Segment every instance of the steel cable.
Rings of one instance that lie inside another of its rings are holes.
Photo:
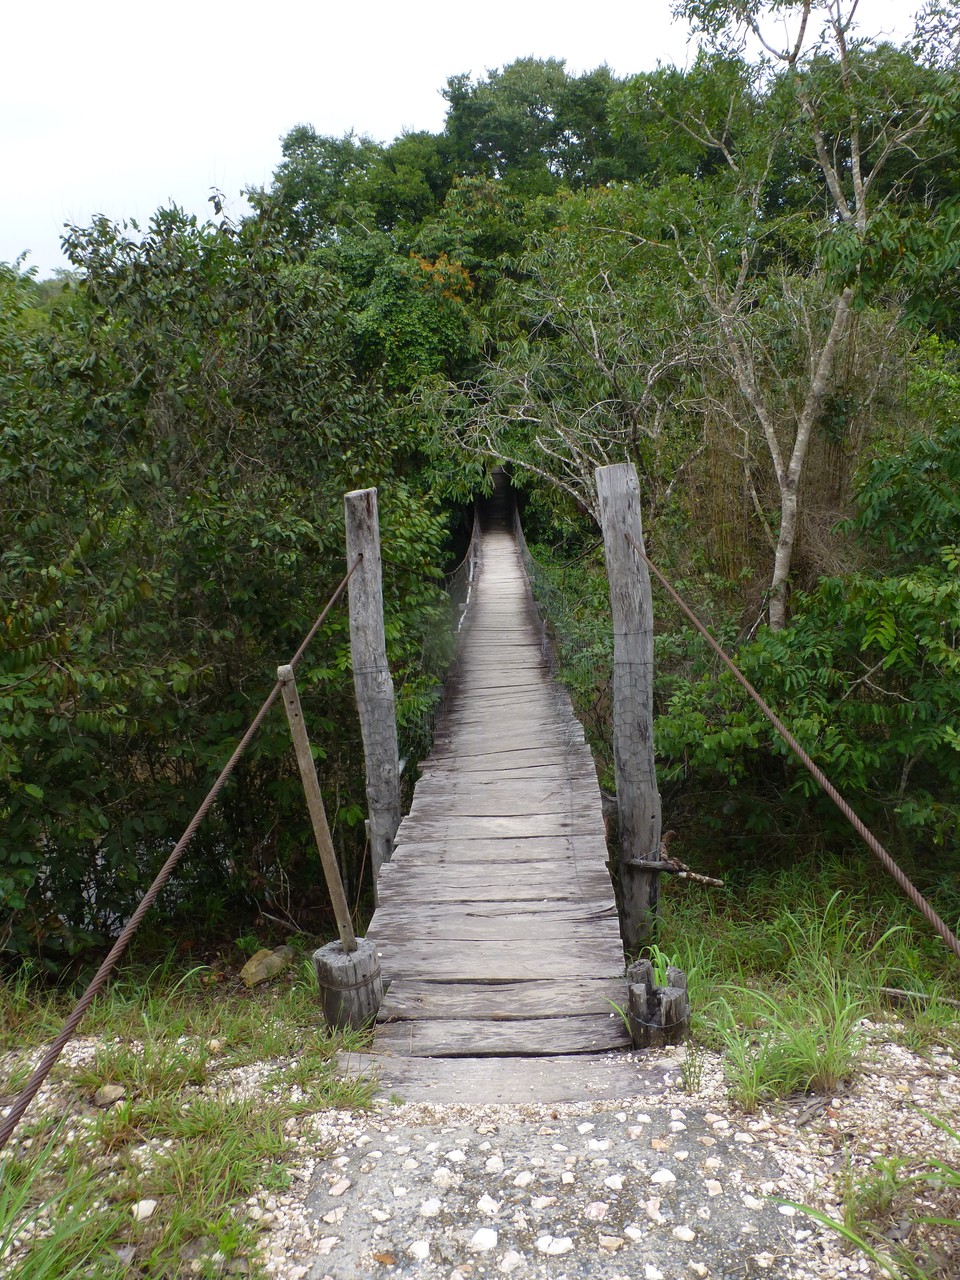
[[[281,685],[277,681],[158,874],[148,889],[66,1021],[61,1031],[46,1052],[0,1125],[0,1151],[4,1147],[66,1045],[72,1037],[89,1006],[104,987],[108,977],[125,951],[137,929],[176,866],[249,744],[255,736],[280,692]],[[310,643],[345,589],[362,558],[358,555],[291,660],[290,666],[296,667]]]

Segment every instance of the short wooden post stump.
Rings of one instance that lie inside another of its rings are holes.
[[[337,1029],[347,1028],[360,1029],[374,1020],[383,998],[383,985],[380,965],[375,943],[365,939],[357,939],[356,951],[345,952],[340,941],[329,943],[314,952],[314,960],[321,997],[323,1016],[330,1027]]]
[[[690,1014],[686,974],[674,967],[667,968],[667,987],[655,987],[653,967],[649,960],[639,960],[627,969],[628,993],[628,1016],[630,1033],[635,1048],[645,1048],[680,1043],[689,1032]]]

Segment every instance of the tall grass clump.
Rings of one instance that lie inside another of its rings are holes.
[[[722,1053],[732,1100],[749,1112],[767,1100],[805,1092],[829,1093],[855,1076],[867,1045],[860,1025],[865,1017],[881,1014],[886,1007],[880,989],[906,982],[934,996],[942,983],[943,959],[905,903],[884,886],[876,887],[876,871],[866,863],[862,879],[852,877],[850,865],[827,861],[817,867],[804,866],[754,877],[704,897],[684,885],[671,888],[665,909],[661,945],[687,973],[691,999],[693,1034],[700,1043]],[[936,1001],[905,1013],[904,1037],[957,1039],[957,1019],[938,1016]],[[863,886],[868,874],[872,877],[869,891]]]

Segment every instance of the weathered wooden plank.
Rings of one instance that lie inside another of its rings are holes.
[[[542,946],[534,944],[505,946],[499,942],[432,940],[387,941],[377,939],[378,951],[385,979],[404,977],[422,978],[425,974],[443,972],[453,981],[493,981],[580,977],[585,973],[592,973],[599,977],[619,977],[624,969],[623,951],[618,942],[604,940],[602,945],[574,940]]]
[[[595,920],[575,921],[552,918],[548,915],[538,915],[535,921],[530,917],[471,917],[465,914],[437,918],[428,906],[420,910],[413,909],[402,913],[392,913],[383,920],[378,920],[375,914],[368,927],[367,937],[392,947],[409,941],[433,944],[438,942],[453,943],[492,942],[522,944],[530,938],[531,929],[535,929],[538,945],[559,944],[566,946],[581,942],[586,949],[600,944],[604,938],[604,931]],[[619,938],[616,921],[610,917],[612,932],[609,937]]]
[[[647,1065],[630,1053],[524,1058],[422,1058],[351,1054],[338,1058],[339,1071],[347,1076],[372,1075],[378,1079],[381,1095],[406,1101],[445,1104],[463,1102],[518,1104],[534,1101],[543,1103],[628,1098],[666,1092],[663,1071]]]
[[[508,1021],[537,1017],[546,1019],[616,1012],[613,1006],[625,1007],[626,997],[625,979],[577,979],[492,983],[460,983],[398,979],[392,983],[382,1004],[378,1020],[384,1022],[450,1018],[452,1009],[461,1018]]]
[[[620,1017],[612,1012],[605,1014],[543,1019],[537,1018],[513,1021],[508,1023],[462,1019],[409,1021],[385,1024],[378,1027],[377,1042],[379,1050],[420,1057],[497,1057],[507,1053],[513,1056],[548,1056],[554,1054],[580,1054],[627,1048],[631,1041]]]
[[[381,874],[382,902],[400,903],[429,901],[435,904],[488,902],[493,903],[525,900],[535,903],[543,901],[580,902],[595,878],[592,874],[586,886],[574,875],[575,868],[559,870],[554,862],[531,862],[513,867],[509,876],[491,877],[489,863],[461,862],[447,862],[440,866],[397,860],[385,865],[391,868],[389,876],[385,869]],[[596,879],[598,891],[607,887],[599,874]]]

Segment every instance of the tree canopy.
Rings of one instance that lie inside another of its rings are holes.
[[[109,935],[202,792],[221,753],[342,573],[341,493],[367,483],[381,486],[390,656],[411,741],[435,694],[440,575],[456,558],[463,506],[500,463],[511,467],[544,556],[583,555],[576,623],[596,658],[577,695],[603,761],[610,716],[600,578],[585,553],[595,537],[593,469],[603,462],[636,463],[651,548],[806,742],[893,841],[938,875],[955,858],[960,739],[960,508],[958,67],[955,4],[928,4],[914,39],[899,47],[855,26],[866,14],[840,0],[685,0],[677,8],[703,39],[693,63],[620,78],[605,66],[574,75],[561,60],[532,58],[447,81],[445,126],[384,141],[291,127],[269,187],[252,192],[249,218],[201,224],[171,206],[142,227],[101,218],[64,236],[74,271],[42,286],[15,264],[0,267],[0,477],[4,486],[0,648],[0,939],[8,949],[55,959]],[[658,621],[658,745],[667,798],[692,834],[709,832],[722,862],[731,821],[760,851],[844,839],[760,722],[669,611]],[[312,888],[294,903],[289,886],[316,883],[282,725],[266,733],[170,899],[204,917],[267,909],[319,928],[326,904]],[[304,694],[324,742],[323,781],[350,880],[362,874],[362,777],[342,621],[333,621],[311,653]]]

